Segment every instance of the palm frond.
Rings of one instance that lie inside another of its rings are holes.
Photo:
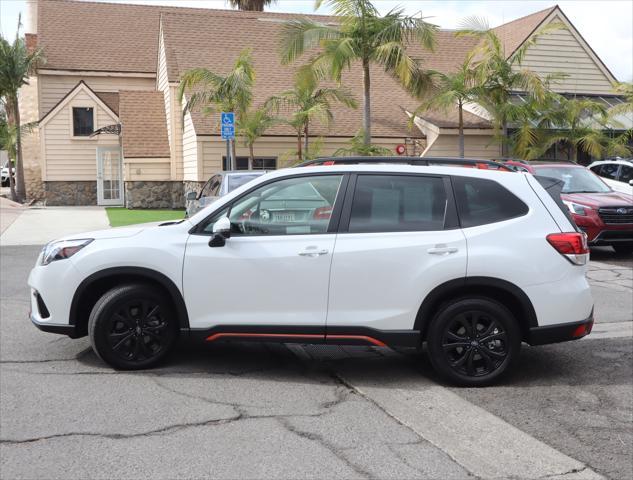
[[[332,27],[305,18],[292,20],[285,22],[281,30],[280,55],[282,64],[286,65],[292,62],[298,58],[305,52],[317,47],[325,40],[332,40],[340,38],[341,34],[338,30]]]

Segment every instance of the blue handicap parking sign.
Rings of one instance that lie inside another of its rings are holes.
[[[234,126],[235,121],[234,112],[222,112],[221,115],[221,123],[223,127],[226,126]]]
[[[226,125],[222,124],[221,131],[222,139],[226,140],[233,139],[235,136],[235,130],[233,125]]]

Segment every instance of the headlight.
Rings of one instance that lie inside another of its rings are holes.
[[[588,206],[576,203],[569,201],[563,201],[563,202],[569,209],[571,213],[583,216],[587,215],[587,211],[592,209]]]
[[[93,239],[78,239],[76,240],[68,240],[53,242],[46,245],[43,250],[42,256],[41,265],[47,265],[54,261],[65,259],[69,258],[93,241]]]

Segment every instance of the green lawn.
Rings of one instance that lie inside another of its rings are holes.
[[[111,226],[114,227],[130,225],[150,222],[176,220],[184,218],[185,210],[160,210],[138,209],[130,209],[119,207],[110,207],[106,209],[109,220]]]

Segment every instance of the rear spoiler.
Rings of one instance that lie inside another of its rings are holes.
[[[577,226],[571,215],[571,213],[567,207],[563,202],[561,196],[564,185],[563,181],[555,178],[535,175],[532,175],[551,197],[562,212],[569,221],[576,231],[581,231]]]

